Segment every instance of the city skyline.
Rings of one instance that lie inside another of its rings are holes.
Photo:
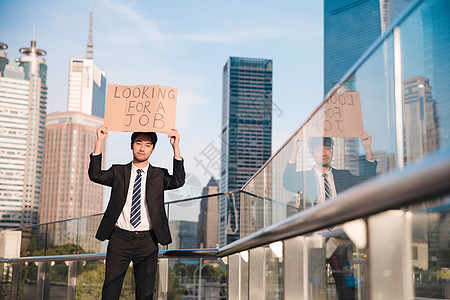
[[[316,50],[322,47],[322,3],[316,3],[305,12],[306,5],[287,0],[284,6],[276,6],[269,2],[261,2],[256,9],[261,15],[268,10],[273,18],[261,19],[256,13],[249,14],[250,4],[239,4],[243,11],[237,11],[228,5],[187,4],[178,2],[167,5],[159,3],[145,4],[134,2],[96,1],[92,4],[88,1],[60,3],[54,2],[37,4],[25,0],[19,11],[17,4],[5,3],[2,10],[0,31],[3,43],[9,46],[8,59],[19,57],[18,49],[31,39],[33,24],[36,28],[36,40],[47,52],[49,97],[47,113],[67,111],[68,64],[70,57],[82,57],[86,49],[89,14],[92,7],[94,15],[95,62],[108,73],[108,82],[120,84],[163,84],[177,87],[179,91],[179,102],[177,112],[177,127],[181,133],[182,154],[186,161],[188,172],[200,178],[203,185],[211,178],[194,160],[210,142],[220,149],[220,136],[221,69],[225,60],[232,54],[247,57],[266,57],[274,60],[274,102],[279,110],[274,115],[274,129],[277,133],[272,148],[277,149],[283,143],[322,100],[322,52]],[[129,144],[129,133],[111,132],[108,147],[107,165],[127,162],[132,157],[129,149],[122,144]],[[168,142],[161,142],[150,161],[158,165],[169,166],[171,157],[167,157]],[[220,11],[228,17],[217,18]],[[210,170],[218,178],[218,170]]]

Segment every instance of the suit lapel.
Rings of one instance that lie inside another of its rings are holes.
[[[131,163],[132,165],[131,161],[130,163],[124,166],[124,199],[128,198],[127,197],[130,182],[131,172]]]
[[[146,198],[145,200],[148,205],[149,210],[150,212],[150,198],[152,197],[149,197],[150,187],[150,183],[154,174],[154,168],[149,164],[147,172],[146,185]]]

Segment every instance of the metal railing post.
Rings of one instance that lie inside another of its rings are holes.
[[[38,267],[37,282],[36,286],[36,290],[35,299],[38,300],[45,300],[49,299],[50,285],[50,262],[39,262],[37,263]]]
[[[157,298],[159,300],[167,300],[168,295],[169,273],[169,259],[167,258],[160,258],[158,261],[158,267],[157,292],[156,290]]]
[[[414,299],[412,255],[412,230],[411,225],[412,213],[399,210],[388,211],[369,217],[368,221],[369,253],[368,257],[369,265],[369,290],[370,299],[376,300],[381,299]]]
[[[9,299],[13,300],[18,299],[19,282],[20,276],[20,265],[19,263],[16,263],[12,264],[12,273],[11,292],[11,298]]]
[[[265,251],[263,247],[259,247],[249,251],[249,300],[265,300],[265,265],[266,267],[265,258]]]
[[[66,300],[71,300],[75,299],[76,280],[77,278],[77,261],[69,261],[68,264],[69,269],[68,270],[68,277],[66,295]]]

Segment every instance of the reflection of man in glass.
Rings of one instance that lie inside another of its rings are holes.
[[[333,156],[333,150],[334,142],[332,138],[328,137],[313,137],[309,138],[308,143],[309,150],[315,161],[315,165],[312,169],[305,171],[296,171],[296,156],[300,145],[299,140],[294,141],[295,145],[292,150],[290,160],[285,170],[283,177],[283,185],[289,191],[301,194],[306,201],[311,201],[312,205],[324,202],[328,199],[335,197],[338,193],[375,175],[376,171],[377,162],[373,160],[371,145],[372,138],[366,133],[361,134],[361,142],[365,151],[365,160],[360,161],[360,176],[353,175],[350,171],[336,169],[330,166]]]
[[[335,169],[330,165],[333,157],[333,150],[334,142],[332,138],[328,137],[313,137],[309,138],[308,143],[309,150],[315,161],[315,165],[312,169],[305,171],[296,171],[296,165],[295,161],[299,146],[299,140],[295,140],[295,145],[292,151],[290,160],[285,170],[283,177],[283,183],[285,188],[293,192],[301,194],[305,201],[311,201],[312,205],[324,202],[329,199],[334,197],[339,193],[344,190],[367,179],[376,175],[376,170],[377,162],[373,160],[371,145],[372,138],[366,133],[361,134],[361,142],[365,151],[365,160],[360,161],[360,176],[353,175],[350,171]],[[327,263],[331,266],[333,277],[335,281],[337,295],[339,300],[355,299],[355,282],[349,259],[352,255],[353,251],[352,245],[343,243],[341,246],[329,247],[334,249],[331,251],[327,250]]]

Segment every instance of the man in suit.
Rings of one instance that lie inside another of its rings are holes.
[[[308,148],[315,161],[315,165],[312,169],[305,171],[296,171],[296,157],[300,143],[295,139],[289,162],[285,169],[283,176],[283,185],[289,191],[301,194],[304,202],[310,204],[304,206],[312,206],[324,202],[328,199],[334,197],[339,193],[348,188],[376,175],[376,170],[377,162],[373,160],[371,145],[372,138],[365,132],[360,137],[365,153],[365,160],[360,160],[360,176],[353,175],[350,171],[336,169],[331,166],[331,162],[333,157],[333,150],[334,142],[332,138],[328,137],[311,137],[308,141]],[[325,195],[325,180],[328,181],[329,189],[329,194]]]
[[[133,133],[131,137],[131,148],[133,155],[133,161],[125,165],[114,165],[107,170],[101,170],[102,155],[101,151],[103,143],[107,135],[107,127],[103,125],[97,129],[97,138],[94,151],[90,156],[89,177],[92,181],[112,188],[109,202],[96,234],[96,238],[102,241],[109,239],[106,257],[106,271],[102,294],[102,299],[112,300],[119,299],[124,278],[131,261],[133,262],[136,290],[136,299],[153,299],[153,293],[156,274],[158,251],[158,243],[166,245],[172,242],[164,206],[164,190],[175,189],[183,186],[185,179],[185,174],[179,146],[180,137],[176,128],[168,135],[174,153],[173,168],[173,175],[170,175],[166,169],[155,167],[149,164],[148,159],[153,152],[157,141],[156,133],[152,132]]]
[[[295,145],[292,150],[290,160],[283,175],[283,183],[285,188],[290,191],[300,194],[304,203],[310,203],[305,207],[315,205],[326,201],[346,189],[367,179],[376,175],[376,170],[377,162],[373,160],[371,145],[372,138],[365,131],[360,137],[365,153],[365,160],[360,161],[360,176],[353,175],[350,171],[336,169],[331,166],[334,142],[332,138],[328,137],[313,137],[309,138],[308,143],[309,150],[315,161],[315,165],[312,169],[305,171],[296,171],[296,165],[295,161],[298,150],[300,144],[298,140],[294,140]],[[348,240],[344,239],[328,239],[327,244],[326,262],[330,265],[335,283],[337,296],[339,300],[353,300],[356,298],[355,287],[356,285],[349,259],[353,254],[353,246]]]

